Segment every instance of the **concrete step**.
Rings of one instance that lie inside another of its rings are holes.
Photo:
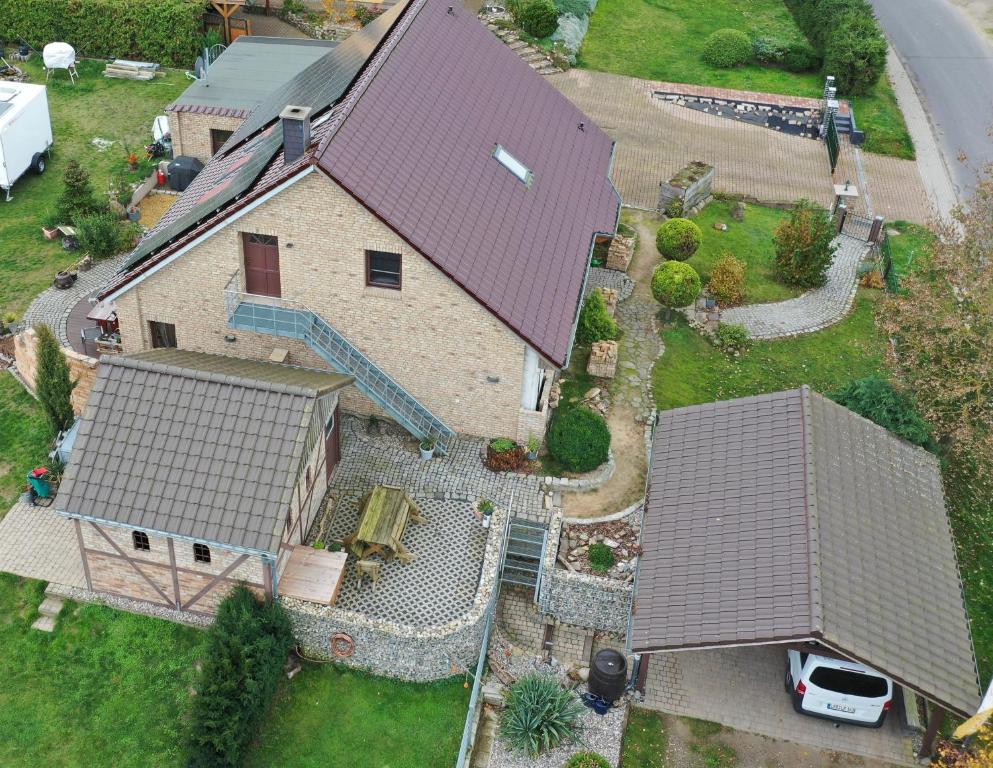
[[[54,630],[56,622],[55,616],[42,615],[32,624],[32,628],[41,631],[50,633]]]
[[[47,595],[39,607],[39,613],[44,616],[57,617],[64,604],[62,599],[56,596]]]
[[[529,47],[528,44],[520,40],[516,40],[508,45],[511,50],[518,51],[530,48]]]
[[[562,71],[557,68],[552,66],[548,66],[534,70],[540,75],[546,75],[557,74]]]
[[[547,57],[540,51],[533,49],[529,51],[521,53],[520,55],[523,60],[529,63],[536,61],[547,61]]]

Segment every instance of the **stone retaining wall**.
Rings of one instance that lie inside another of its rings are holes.
[[[96,376],[98,360],[78,353],[71,349],[61,347],[69,367],[70,377],[78,382],[71,395],[71,401],[74,412],[79,415],[83,412]],[[29,328],[14,338],[15,363],[18,371],[29,388],[34,392],[37,373],[37,334],[33,328]]]

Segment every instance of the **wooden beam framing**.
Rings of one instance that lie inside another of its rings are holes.
[[[649,654],[640,654],[640,659],[637,679],[635,685],[635,689],[644,694],[647,680],[647,677],[651,655]]]
[[[272,571],[273,565],[263,558],[262,563],[265,596],[271,600],[273,597],[273,584]]]
[[[241,564],[247,560],[249,556],[248,554],[242,554],[224,569],[221,573],[216,575],[192,598],[181,606],[183,610],[187,609],[192,605],[198,601],[219,583],[225,579],[233,571]]]
[[[92,591],[92,581],[87,558],[86,549],[83,539],[80,520],[77,517],[74,521],[76,535],[81,557],[86,586],[89,591]]]
[[[177,565],[173,540],[170,537],[167,541],[170,563],[170,569],[172,574],[172,578],[176,609],[180,610],[182,605],[180,588]]]
[[[103,530],[100,526],[91,521],[91,525],[112,547],[123,559],[127,561],[136,572],[160,595],[167,606],[172,607],[172,603],[170,599],[148,575],[140,568],[138,564],[123,551]]]
[[[930,758],[933,752],[934,742],[946,712],[941,706],[929,703],[928,707],[930,711],[927,726],[922,740],[922,744],[917,756],[920,759]]]

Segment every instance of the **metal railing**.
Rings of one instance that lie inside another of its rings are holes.
[[[358,388],[378,404],[419,439],[433,438],[440,453],[445,453],[455,432],[360,351],[318,314],[299,301],[278,297],[255,295],[240,290],[240,273],[234,273],[225,290],[225,307],[229,327],[302,340],[338,371],[355,377]]]

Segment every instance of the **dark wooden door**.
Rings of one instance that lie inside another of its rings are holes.
[[[244,245],[244,255],[246,282],[246,292],[251,294],[277,297],[281,296],[278,241],[275,236],[246,233],[243,235]]]
[[[335,410],[325,427],[326,476],[329,481],[334,468],[341,459],[340,443],[340,429],[339,408],[336,406]]]

